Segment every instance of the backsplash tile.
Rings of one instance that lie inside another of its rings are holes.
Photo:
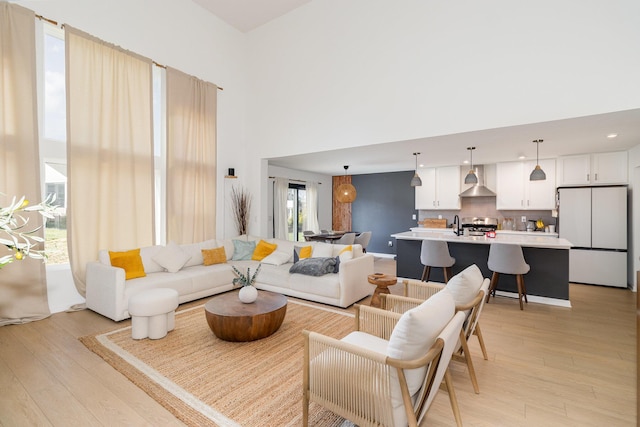
[[[460,210],[419,210],[418,220],[422,220],[428,218],[436,218],[440,215],[447,220],[448,227],[450,227],[456,214],[461,218],[466,217],[486,217],[497,218],[500,224],[506,218],[516,218],[517,230],[526,230],[526,223],[521,223],[521,216],[526,216],[528,220],[535,220],[542,219],[546,225],[553,224],[557,224],[557,218],[552,218],[552,211],[548,210],[496,210],[496,197],[477,197],[473,198],[462,198]]]

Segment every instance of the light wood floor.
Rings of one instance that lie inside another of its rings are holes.
[[[471,349],[481,391],[475,395],[463,363],[452,362],[452,374],[464,424],[470,426],[636,426],[636,294],[626,290],[584,285],[570,285],[571,308],[562,308],[530,303],[520,312],[516,299],[497,297],[484,307],[481,324],[489,356],[489,361],[483,360],[476,340],[472,341]],[[59,313],[39,322],[0,327],[0,425],[5,426],[176,425],[183,425],[152,399],[80,343],[78,337],[114,328],[115,323],[89,310],[70,313]],[[441,391],[422,426],[455,426],[446,393]],[[376,264],[376,271],[395,271],[392,262],[386,260]],[[396,284],[391,291],[398,294],[400,286]],[[118,323],[125,327],[129,321]]]

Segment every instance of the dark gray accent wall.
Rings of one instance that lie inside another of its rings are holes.
[[[389,236],[395,233],[406,231],[417,225],[417,221],[412,219],[412,214],[419,214],[415,209],[415,189],[409,185],[414,172],[410,171],[400,172],[356,175],[352,175],[352,183],[356,188],[357,196],[352,205],[352,229],[359,232],[366,231],[372,231],[372,238],[367,249],[370,252],[396,254],[395,240]],[[387,246],[390,239],[393,243],[393,247]]]

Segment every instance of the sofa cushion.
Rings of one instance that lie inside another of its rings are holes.
[[[307,258],[311,258],[313,248],[310,244],[305,246],[295,246],[294,249],[293,255],[294,259],[293,262],[296,263],[301,259]]]
[[[211,249],[201,249],[203,260],[203,265],[208,266],[222,263],[226,263],[227,259],[224,245],[220,247]]]
[[[153,260],[171,273],[177,273],[186,263],[190,259],[190,255],[188,254],[178,245],[175,242],[171,241],[154,256]]]
[[[289,270],[290,273],[295,273],[313,276],[319,276],[336,272],[336,258],[330,257],[323,258],[308,258],[302,259],[292,265]]]
[[[234,251],[233,255],[232,260],[251,260],[254,250],[255,252],[256,242],[254,241],[245,241],[234,239],[233,241],[234,247]]]
[[[418,306],[405,312],[399,320],[391,334],[387,353],[389,357],[405,360],[411,360],[423,356],[433,344],[437,337],[455,314],[455,303],[452,296],[446,292],[438,292]],[[412,396],[421,386],[427,368],[419,368],[405,372],[409,391]],[[394,401],[394,405],[401,402],[401,398],[398,403]]]
[[[288,263],[291,258],[291,254],[278,250],[277,250],[262,259],[261,263],[279,266],[283,264]]]
[[[180,273],[180,277],[185,277],[190,279],[192,284],[192,292],[200,292],[210,289],[219,288],[223,286],[227,286],[230,288],[233,280],[236,276],[232,269],[230,264],[226,263],[222,263],[209,266],[199,265],[201,266],[194,266],[187,269],[183,269]]]
[[[259,242],[257,243],[251,259],[256,261],[260,261],[262,260],[276,250],[278,244],[267,242],[263,240],[259,240]]]
[[[212,239],[201,242],[180,245],[181,249],[190,256],[184,267],[189,267],[197,265],[202,265],[203,263],[202,249],[210,249],[222,246],[217,244],[217,240]]]
[[[140,250],[140,254],[144,268],[145,273],[148,274],[156,272],[160,272],[164,271],[164,268],[152,259],[163,247],[160,245],[153,245],[155,246],[142,247]]]
[[[129,280],[146,276],[140,253],[140,248],[121,252],[109,251],[110,264],[115,267],[123,268],[125,271],[125,280]]]
[[[322,242],[317,242],[313,247],[311,256],[314,258],[325,258],[332,257],[333,248],[331,244]]]
[[[233,256],[234,252],[234,247],[233,240],[231,239],[220,239],[222,240],[217,240],[217,242],[216,246],[224,246],[227,257],[227,260],[231,260]]]
[[[473,264],[451,278],[444,288],[450,292],[454,299],[456,306],[462,306],[471,302],[477,295],[482,285],[484,278],[480,270],[477,265]]]
[[[313,300],[313,295],[329,298],[336,299],[340,298],[340,288],[341,286],[338,274],[328,274],[320,276],[310,276],[299,274],[289,274],[289,285],[290,289],[310,295],[307,299]]]

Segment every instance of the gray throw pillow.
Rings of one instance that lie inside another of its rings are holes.
[[[328,257],[326,258],[305,258],[300,260],[292,265],[289,271],[291,273],[296,273],[313,276],[319,276],[331,273],[336,273],[338,265],[335,257]]]
[[[234,252],[231,260],[251,260],[254,250],[255,252],[256,242],[254,241],[249,241],[233,240],[234,248]]]

